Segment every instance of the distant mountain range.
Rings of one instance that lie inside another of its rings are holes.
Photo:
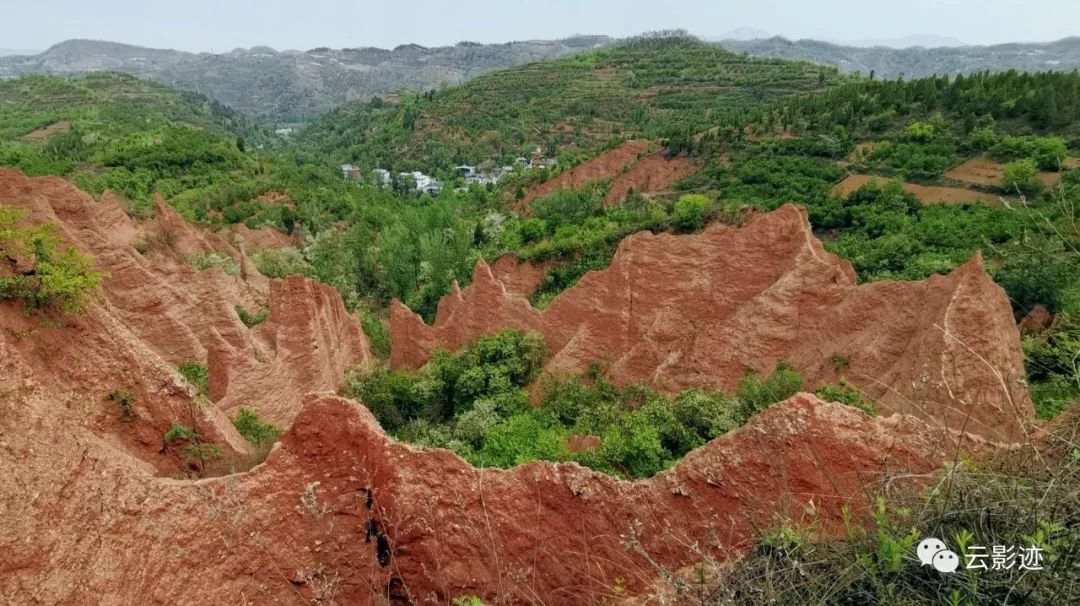
[[[34,50],[14,49],[10,49],[0,48],[0,57],[16,55],[31,55],[39,53],[41,51]]]
[[[129,74],[203,94],[258,118],[279,123],[307,121],[349,101],[391,94],[400,90],[426,90],[463,82],[486,72],[573,54],[614,43],[616,39],[605,36],[576,36],[560,40],[540,40],[490,44],[464,42],[448,47],[428,48],[417,45],[402,45],[391,50],[375,48],[334,49],[318,48],[307,51],[279,51],[262,46],[216,54],[154,49],[103,41],[73,40],[60,43],[39,54],[0,56],[0,79],[40,73],[73,74],[110,70]],[[912,47],[903,48],[848,46],[812,40],[791,41],[780,37],[758,38],[766,33],[756,30],[736,30],[728,34],[738,38],[712,42],[728,50],[757,56],[803,60],[836,67],[845,72],[875,73],[878,77],[920,77],[935,74],[952,74],[1011,69],[1065,71],[1080,68],[1080,38],[1068,38],[1048,43],[1015,43],[987,46]],[[931,37],[919,37],[898,41],[878,41],[898,44],[910,42],[950,43],[955,41]]]
[[[873,70],[877,76],[889,78],[900,76],[911,78],[945,74],[953,75],[985,71],[1000,71],[1010,69],[1029,71],[1049,70],[1069,71],[1080,67],[1080,38],[1072,37],[1048,43],[1012,43],[988,46],[957,46],[926,48],[918,46],[905,48],[847,46],[813,40],[790,41],[780,36],[764,39],[742,40],[727,39],[716,43],[728,50],[766,57],[797,59],[834,66],[847,73],[858,72],[866,74]]]
[[[126,73],[183,89],[197,91],[254,116],[276,122],[306,121],[349,101],[393,93],[402,89],[425,90],[462,82],[489,71],[567,55],[609,44],[614,40],[605,36],[577,36],[565,39],[510,42],[502,44],[459,43],[448,47],[428,48],[417,45],[403,45],[390,50],[375,48],[334,49],[318,48],[304,52],[276,50],[261,46],[218,54],[156,49],[103,41],[71,40],[56,45],[37,55],[0,57],[0,79],[41,73],[74,74],[108,70]]]

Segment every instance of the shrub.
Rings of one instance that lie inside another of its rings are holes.
[[[1029,159],[1025,159],[1009,163],[1004,168],[1002,172],[1002,182],[1003,188],[1009,191],[1018,191],[1022,193],[1032,193],[1037,192],[1040,188],[1042,184],[1035,179],[1037,168],[1035,162]]]
[[[776,366],[773,372],[764,381],[755,374],[751,373],[744,377],[737,390],[736,397],[739,403],[742,417],[744,421],[773,404],[788,398],[798,392],[802,386],[802,379],[789,365],[781,361]]]
[[[367,337],[372,350],[375,355],[382,359],[389,358],[391,351],[391,346],[389,328],[386,322],[373,310],[367,307],[361,307],[361,324],[364,333]]]
[[[277,441],[281,434],[281,430],[272,424],[265,421],[254,411],[242,406],[232,420],[233,425],[242,436],[250,443],[255,446],[265,446]]]
[[[0,274],[0,299],[24,299],[28,311],[44,308],[55,308],[64,313],[81,313],[90,294],[100,286],[102,275],[94,271],[92,258],[70,247],[60,248],[62,240],[56,233],[56,225],[49,223],[21,227],[17,224],[26,216],[26,212],[0,205],[0,257],[10,260],[13,275]],[[15,259],[22,259],[30,262],[31,269],[15,272]]]
[[[685,194],[680,197],[675,205],[672,219],[674,224],[684,231],[694,231],[701,228],[705,224],[707,213],[711,203],[707,196],[699,194]]]
[[[291,275],[307,275],[311,268],[298,249],[290,247],[281,249],[259,250],[251,254],[251,258],[258,271],[267,277],[278,279]]]
[[[239,318],[246,326],[250,328],[261,323],[266,320],[270,312],[269,308],[262,309],[253,313],[238,305],[235,310]]]
[[[179,440],[194,440],[198,438],[198,435],[196,431],[183,425],[174,422],[170,427],[163,437],[164,442],[168,443]]]
[[[117,405],[120,409],[120,421],[130,421],[135,419],[134,410],[133,410],[135,399],[134,393],[129,388],[119,388],[110,392],[107,399]]]
[[[240,267],[228,256],[217,253],[200,253],[186,256],[183,261],[201,271],[216,267],[221,267],[224,272],[230,276],[234,276],[240,274]]]
[[[862,393],[842,380],[839,384],[821,386],[814,394],[821,399],[828,402],[834,402],[850,406],[857,408],[870,416],[878,416],[875,410],[869,403],[864,400]]]
[[[189,361],[181,364],[178,368],[179,372],[191,385],[195,387],[200,394],[207,395],[209,391],[208,384],[208,370],[206,366],[200,363],[193,361]]]

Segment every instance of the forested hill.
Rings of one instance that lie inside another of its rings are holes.
[[[228,191],[230,200],[247,200],[259,191],[247,186],[249,178],[260,174],[259,163],[253,159],[248,148],[271,147],[278,141],[271,131],[232,109],[196,93],[181,91],[110,71],[75,79],[52,76],[35,76],[0,82],[0,165],[17,167],[29,175],[57,175],[69,177],[84,190],[97,194],[109,188],[129,199],[133,213],[149,209],[152,193],[161,193],[178,206],[199,205],[203,219],[207,205],[221,202],[220,193]]]
[[[429,48],[409,43],[390,50],[375,48],[332,49],[318,48],[307,51],[277,51],[268,47],[237,49],[227,53],[193,53],[90,40],[67,40],[37,55],[0,57],[0,79],[42,73],[81,74],[107,70],[121,72],[203,94],[260,119],[279,123],[309,120],[348,101],[392,93],[400,89],[427,90],[446,84],[457,84],[488,71],[576,53],[611,43],[607,36],[578,36],[565,39],[511,42],[500,44],[460,43],[454,46]]]
[[[843,80],[836,68],[786,60],[755,58],[732,53],[685,35],[643,37],[572,57],[531,64],[482,76],[459,87],[406,96],[397,103],[356,102],[333,111],[304,133],[302,142],[324,153],[368,167],[382,166],[402,170],[446,168],[461,163],[505,162],[539,148],[546,154],[564,156],[560,163],[573,162],[575,155],[586,157],[607,143],[636,137],[657,138],[703,131],[727,115],[736,118],[749,107],[792,94],[822,90]]]
[[[837,67],[845,73],[860,72],[865,75],[873,72],[880,77],[891,78],[900,76],[915,78],[933,75],[968,74],[985,71],[997,72],[1012,69],[1023,71],[1070,71],[1080,67],[1080,38],[1072,37],[1048,43],[1012,43],[988,46],[943,47],[933,48],[915,47],[900,49],[884,47],[858,47],[838,45],[815,40],[803,40],[791,41],[779,36],[766,39],[744,40],[724,40],[716,43],[729,50],[759,56],[803,60]]]

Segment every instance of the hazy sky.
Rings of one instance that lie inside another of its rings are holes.
[[[622,36],[658,29],[683,28],[703,37],[714,37],[738,28],[753,28],[788,37],[845,40],[900,38],[917,34],[948,36],[970,44],[1050,40],[1080,33],[1080,0],[773,0],[458,0],[454,1],[410,0],[357,1],[301,0],[0,0],[0,48],[40,49],[69,38],[88,38],[194,51],[223,51],[262,44],[281,49],[291,48],[376,46],[390,47],[410,41],[432,47],[464,40],[483,42],[562,37],[579,32]]]

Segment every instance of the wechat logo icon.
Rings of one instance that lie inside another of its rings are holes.
[[[959,566],[959,556],[954,552],[948,549],[943,542],[935,538],[926,538],[919,543],[917,547],[917,556],[923,566],[929,565],[934,567],[938,571],[942,573],[951,573],[957,570]]]

